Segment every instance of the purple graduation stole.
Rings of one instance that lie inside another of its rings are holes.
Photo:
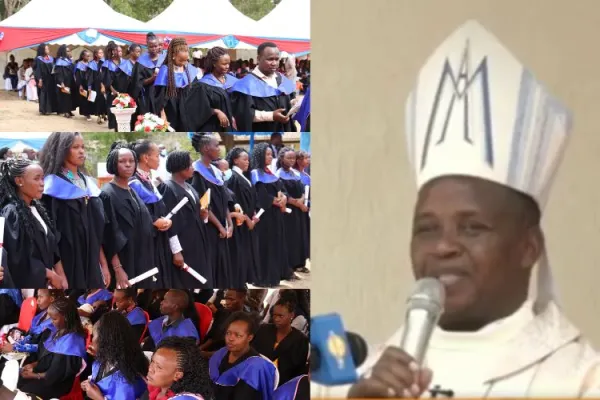
[[[155,346],[158,346],[161,341],[166,337],[176,336],[179,337],[192,337],[199,341],[198,331],[189,318],[183,320],[174,327],[172,326],[163,331],[163,323],[169,316],[165,316],[151,321],[148,327],[148,331],[154,342]]]
[[[294,400],[298,391],[299,385],[303,377],[308,377],[308,375],[302,375],[292,379],[279,387],[275,391],[274,396],[274,400]]]
[[[97,301],[111,301],[113,296],[112,293],[107,290],[103,289],[91,295],[86,298],[83,295],[78,298],[78,301],[80,305],[88,304],[92,304]]]
[[[69,333],[57,339],[55,339],[57,332],[55,332],[43,343],[46,350],[52,353],[68,356],[80,357],[82,360],[82,365],[81,370],[78,372],[77,377],[86,367],[86,359],[87,355],[86,350],[86,342],[84,337],[74,333]]]
[[[52,323],[50,318],[45,319],[44,321],[40,322],[47,314],[47,311],[43,311],[34,316],[32,320],[31,326],[29,332],[29,334],[39,335],[40,334],[47,329],[51,329],[54,333],[55,328]]]

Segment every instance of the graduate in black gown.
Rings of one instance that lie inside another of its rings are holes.
[[[309,188],[308,204],[309,212],[303,214],[306,221],[308,240],[309,245],[307,249],[308,253],[307,258],[311,259],[310,258],[310,213],[312,188],[311,187],[311,178],[309,172],[311,158],[309,153],[304,151],[297,151],[296,154],[296,164],[294,165],[294,169],[299,172],[301,178],[301,182],[304,187],[308,186]],[[298,272],[306,273],[310,272],[306,267],[298,269]]]
[[[57,398],[65,395],[71,391],[76,376],[86,367],[86,332],[82,326],[75,304],[66,298],[60,298],[50,305],[48,312],[55,327],[54,331],[46,330],[45,340],[39,344],[38,352],[34,355],[35,361],[24,366],[21,371],[21,378],[18,384],[18,388],[25,393],[34,394],[46,399]]]
[[[154,82],[154,92],[153,103],[154,111],[162,118],[167,121],[175,131],[189,131],[187,117],[188,110],[202,110],[203,104],[197,105],[193,102],[191,103],[186,100],[189,95],[191,86],[197,79],[198,69],[189,63],[189,49],[187,43],[184,38],[174,38],[169,44],[168,50],[165,61],[160,68],[157,76]]]
[[[33,68],[35,80],[38,88],[39,110],[40,114],[45,115],[51,114],[57,112],[56,85],[55,80],[53,75],[54,59],[50,54],[49,46],[43,42],[38,48],[36,57]]]
[[[124,64],[128,64],[127,67],[120,69],[127,71],[128,77],[128,87],[126,92],[136,101],[136,105],[138,104],[137,101],[136,94],[140,92],[138,88],[140,84],[134,73],[136,66],[141,55],[142,50],[140,44],[131,44],[127,50],[127,54],[128,58],[123,61]],[[131,119],[130,130],[134,132],[135,123],[137,119],[138,115],[143,115],[139,106],[136,106],[136,111],[132,114]]]
[[[41,167],[31,161],[23,159],[10,159],[0,165],[0,216],[5,217],[4,234],[4,246],[7,251],[7,259],[11,278],[16,287],[47,288],[49,284],[58,289],[67,288],[68,283],[60,259],[56,230],[40,200],[44,190],[44,173]]]
[[[149,363],[138,344],[139,339],[131,329],[126,318],[118,312],[108,312],[102,316],[93,328],[92,345],[96,356],[93,362],[91,376],[82,378],[81,388],[85,394],[87,399],[93,400],[114,399],[132,400],[137,399],[146,391],[146,384],[143,378],[147,375]]]
[[[185,400],[205,400],[214,399],[213,392],[208,371],[208,366],[206,361],[200,357],[200,352],[194,340],[181,337],[170,337],[164,339],[153,354],[148,373],[148,398],[152,400],[156,399]]]
[[[136,83],[132,94],[138,106],[137,114],[142,115],[150,113],[160,116],[160,111],[155,111],[151,99],[154,99],[154,82],[158,74],[159,69],[162,65],[165,59],[166,55],[159,46],[157,37],[151,31],[146,37],[147,52],[141,55],[133,69],[132,76],[132,81]]]
[[[251,165],[253,169],[251,173],[251,181],[257,193],[258,203],[257,208],[265,210],[255,228],[258,234],[260,259],[261,263],[257,278],[261,280],[257,282],[260,286],[270,287],[277,286],[281,280],[292,279],[293,273],[289,265],[287,243],[285,234],[284,217],[287,206],[287,199],[283,183],[269,168],[273,158],[271,149],[267,143],[259,143],[253,148]]]
[[[102,66],[102,82],[103,88],[106,94],[106,113],[108,117],[108,125],[109,129],[117,130],[117,125],[116,118],[111,111],[113,100],[121,93],[127,93],[129,88],[130,78],[132,71],[132,64],[122,59],[122,49],[113,42],[110,42],[106,47],[106,59]]]
[[[293,212],[284,214],[284,221],[285,231],[288,253],[289,266],[295,270],[305,269],[306,261],[308,259],[310,242],[309,241],[307,221],[308,207],[305,203],[305,189],[302,183],[300,173],[292,168],[296,163],[296,154],[295,150],[289,147],[285,147],[279,151],[276,174],[283,184],[284,190],[287,194],[287,206]]]
[[[137,305],[137,290],[131,287],[126,289],[118,289],[114,291],[114,301],[115,309],[126,317],[130,324],[135,334],[136,340],[140,341],[149,321],[147,321],[145,311]]]
[[[102,288],[110,282],[110,275],[102,247],[105,220],[103,204],[99,197],[100,191],[92,179],[85,175],[85,162],[86,156],[83,138],[78,132],[54,132],[48,137],[40,154],[40,164],[44,171],[44,194],[42,201],[59,234],[58,246],[63,268],[70,288]]]
[[[215,394],[215,400],[235,400],[239,399],[252,400],[272,400],[274,391],[278,384],[278,373],[275,365],[265,357],[252,348],[250,344],[257,330],[257,324],[254,316],[243,312],[237,312],[232,314],[226,326],[226,347],[219,350],[212,356],[209,362],[209,370]]]
[[[252,184],[249,169],[249,155],[243,148],[235,147],[227,154],[227,159],[232,171],[232,175],[226,182],[226,187],[233,193],[230,205],[230,212],[240,212],[235,208],[235,204],[239,205],[244,218],[232,218],[235,223],[233,236],[229,241],[229,246],[234,275],[239,283],[253,283],[258,281],[257,276],[260,264],[258,237],[254,226],[260,221],[256,216],[257,198],[257,193]]]
[[[200,79],[199,84],[194,86],[190,95],[190,104],[185,106],[188,111],[189,129],[193,131],[220,132],[229,132],[234,130],[233,123],[233,111],[228,91],[238,79],[229,74],[231,59],[226,49],[219,47],[214,47],[208,51],[204,60],[204,76]],[[199,97],[203,95],[207,98],[203,101]],[[208,104],[204,103],[208,100]]]
[[[97,122],[99,125],[107,120],[106,111],[107,107],[106,102],[105,92],[102,91],[103,87],[103,75],[102,66],[104,62],[104,50],[101,48],[96,48],[93,53],[93,59],[89,62],[88,67],[91,71],[91,78],[92,88],[97,94],[96,98],[93,104],[94,115],[97,115]]]
[[[125,288],[129,286],[128,280],[138,276],[154,268],[154,229],[152,217],[143,201],[134,190],[129,187],[129,180],[135,173],[137,165],[135,153],[124,144],[116,142],[112,146],[106,160],[107,172],[113,176],[113,180],[104,186],[100,195],[103,203],[106,217],[106,224],[103,242],[106,257],[110,262],[113,268],[117,288]],[[136,286],[146,288],[155,286],[153,279],[149,278],[136,284]]]
[[[136,155],[138,164],[136,172],[129,182],[130,188],[137,193],[139,197],[143,202],[152,218],[154,228],[153,233],[154,258],[153,265],[159,269],[157,287],[172,287],[172,276],[175,270],[173,263],[173,256],[170,247],[169,240],[171,236],[176,236],[169,232],[172,225],[172,221],[164,217],[172,210],[168,210],[159,191],[152,181],[151,170],[158,170],[160,161],[160,154],[158,146],[149,140],[145,139],[140,139],[129,145]]]
[[[94,80],[93,82],[94,71],[89,68],[89,65],[91,57],[91,53],[87,50],[83,50],[75,66],[75,91],[74,95],[76,99],[76,103],[79,109],[79,114],[85,117],[89,121],[91,121],[91,115],[95,114],[95,110],[94,103],[88,100],[91,91],[94,90]],[[98,91],[96,95],[100,95]]]
[[[280,52],[275,43],[267,42],[258,46],[258,66],[250,73],[236,82],[230,89],[233,112],[238,132],[293,132],[297,130],[294,125],[287,114],[292,108],[291,101],[295,93],[295,83],[277,71],[279,66]]]
[[[172,218],[172,226],[170,232],[170,245],[173,256],[173,263],[177,268],[173,269],[172,280],[172,288],[214,288],[213,267],[209,264],[208,249],[207,227],[204,221],[208,219],[208,210],[201,207],[199,202],[200,198],[199,194],[187,181],[191,179],[194,173],[191,156],[188,151],[173,151],[168,155],[166,169],[173,176],[159,187],[164,202],[169,212],[185,198],[189,200]],[[205,278],[207,282],[202,284],[182,269],[184,265],[189,266]]]
[[[310,345],[308,337],[304,333],[291,326],[295,316],[296,305],[285,299],[281,299],[272,308],[273,324],[264,324],[260,326],[252,342],[252,347],[261,354],[267,357],[275,363],[279,372],[279,384],[281,385],[298,376],[308,373],[307,365]]]
[[[54,79],[57,86],[55,89],[57,94],[57,112],[66,118],[70,118],[73,116],[72,111],[74,109],[73,98],[73,93],[74,79],[72,58],[71,53],[71,49],[66,45],[61,45],[58,49],[54,67]]]
[[[191,182],[193,187],[201,197],[210,189],[210,203],[207,230],[207,250],[209,257],[209,265],[212,265],[215,288],[241,288],[245,286],[245,282],[240,282],[234,279],[229,251],[228,243],[232,236],[234,227],[229,212],[229,195],[223,181],[221,171],[211,163],[219,158],[220,149],[218,141],[215,136],[210,133],[195,132],[192,137],[192,144],[194,148],[200,155],[200,159],[193,163],[194,172]]]

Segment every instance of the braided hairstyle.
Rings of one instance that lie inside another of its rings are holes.
[[[81,133],[77,132],[53,132],[46,141],[40,153],[40,164],[44,171],[45,176],[60,173],[62,170],[63,166],[74,140],[77,136],[81,137]],[[78,169],[87,175],[84,165]]]
[[[148,32],[146,36],[146,42],[148,42],[154,40],[158,40],[158,37],[152,32]]]
[[[214,135],[210,132],[194,132],[191,139],[191,143],[193,147],[197,153],[202,154],[202,151],[205,146],[209,145],[212,141],[216,139]]]
[[[170,153],[167,158],[166,165],[167,173],[174,174],[185,170],[189,168],[192,162],[191,154],[187,151],[176,150]]]
[[[177,89],[175,83],[175,74],[174,70],[175,66],[175,61],[174,59],[177,54],[182,51],[189,51],[188,44],[184,38],[179,37],[171,40],[168,49],[166,59],[168,70],[167,91],[167,95],[169,98],[173,98],[177,97]],[[192,81],[189,75],[189,71],[186,67],[185,71],[187,75],[190,85]]]
[[[212,73],[214,69],[214,65],[218,62],[220,58],[228,54],[227,50],[221,47],[214,47],[207,51],[204,61],[204,70],[206,74]]]
[[[172,336],[168,337],[161,341],[157,349],[167,349],[173,351],[177,354],[177,368],[183,373],[183,377],[171,385],[170,390],[176,394],[185,392],[198,394],[207,399],[213,398],[211,382],[208,371],[208,363],[201,355],[200,349],[196,344],[194,339],[181,337]]]
[[[109,174],[113,175],[118,177],[118,162],[120,150],[124,149],[130,151],[133,156],[135,162],[134,173],[137,168],[137,157],[135,151],[132,150],[127,142],[121,141],[117,141],[112,144],[108,155],[106,159],[106,169]]]
[[[286,153],[290,152],[294,152],[295,154],[295,150],[293,148],[289,147],[284,147],[279,151],[278,156],[278,158],[276,164],[276,168],[278,169],[283,167],[283,161]]]
[[[148,372],[148,360],[144,355],[139,344],[139,338],[135,336],[130,324],[126,317],[117,311],[111,311],[101,316],[95,328],[97,335],[97,349],[96,360],[102,365],[110,365],[115,367],[125,378],[130,383],[134,383],[139,376],[146,376]]]
[[[152,149],[154,142],[148,139],[139,139],[135,141],[128,144],[128,148],[133,151],[138,161],[140,156],[145,154],[149,154]]]
[[[35,234],[36,220],[31,210],[18,194],[18,187],[15,181],[15,178],[23,176],[29,166],[34,165],[32,161],[24,159],[11,159],[0,164],[0,209],[9,204],[14,204],[17,212],[19,216],[20,228],[24,228],[29,240],[32,241]],[[54,227],[51,220],[41,202],[37,200],[32,200],[31,207],[35,207],[38,212],[46,224],[50,228]]]
[[[89,50],[85,49],[80,53],[79,59],[78,57],[78,62],[80,62],[84,60],[85,54],[89,54],[90,53]]]
[[[251,161],[251,169],[256,169],[263,170],[266,166],[266,152],[269,147],[268,143],[260,143],[255,145],[252,152]]]
[[[61,297],[56,299],[49,307],[57,312],[64,317],[65,321],[65,327],[62,336],[71,333],[75,333],[85,338],[87,334],[81,323],[76,304],[71,300],[65,297]]]

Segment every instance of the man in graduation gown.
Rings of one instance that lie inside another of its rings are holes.
[[[148,326],[148,337],[144,340],[143,347],[144,351],[153,351],[160,343],[164,338],[173,336],[184,337],[191,337],[198,341],[199,339],[198,329],[189,318],[185,318],[183,314],[189,304],[189,300],[187,292],[173,289],[168,291],[160,305],[161,313],[165,316],[150,322]]]
[[[295,83],[277,71],[279,65],[280,53],[276,45],[270,42],[260,44],[258,48],[258,65],[251,73],[234,83],[230,89],[233,114],[239,132],[296,132],[295,126],[287,114],[292,108],[291,101],[295,93]]]
[[[415,89],[408,99],[406,110],[409,158],[414,167],[419,191],[414,217],[411,256],[415,278],[437,277],[446,289],[444,311],[433,334],[422,367],[397,346],[403,334],[402,327],[382,347],[372,350],[362,370],[362,377],[355,385],[329,388],[314,385],[311,389],[312,398],[343,397],[364,398],[445,396],[451,393],[456,397],[561,397],[566,398],[597,397],[600,392],[600,359],[583,335],[567,318],[557,304],[540,219],[554,175],[562,157],[571,123],[570,112],[547,92],[497,39],[476,21],[468,21],[443,42],[420,71]],[[529,293],[530,273],[538,262],[537,295]],[[548,123],[533,123],[542,119]]]

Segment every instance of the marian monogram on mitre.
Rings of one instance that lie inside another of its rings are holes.
[[[552,178],[561,159],[571,125],[571,113],[540,84],[528,70],[489,32],[476,21],[468,21],[447,38],[433,53],[419,72],[417,83],[406,103],[406,132],[409,156],[415,171],[419,187],[437,177],[451,175],[467,175],[491,180],[529,194],[543,207]]]

